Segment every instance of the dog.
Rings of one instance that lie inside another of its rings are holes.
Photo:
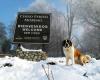
[[[75,49],[74,54],[74,58],[75,64],[78,64],[83,65],[90,62],[91,60],[91,56],[89,55],[85,55],[82,53],[77,49]]]
[[[67,66],[70,58],[72,60],[72,64],[74,64],[75,63],[74,58],[74,47],[71,41],[69,40],[65,40],[62,42],[63,50],[63,51],[66,57],[66,64]]]
[[[66,58],[66,64],[67,66],[69,61],[71,58],[72,64],[73,65],[74,64],[78,64],[83,65],[90,62],[91,58],[91,56],[89,55],[85,55],[81,53],[78,49],[76,49],[71,41],[72,40],[65,39],[67,40],[65,40],[62,42],[63,50],[64,53]]]
[[[91,56],[89,55],[84,55],[80,56],[80,61],[81,63],[79,64],[83,65],[90,62],[91,60]]]

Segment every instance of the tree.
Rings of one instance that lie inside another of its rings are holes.
[[[94,57],[100,58],[100,53],[99,55],[100,49],[100,8],[99,10],[100,5],[100,1],[98,0],[86,0],[82,1],[84,0],[79,0],[80,5],[79,10],[80,10],[79,15],[80,13],[79,17],[83,20],[84,26],[84,33],[82,41],[83,47],[84,45],[84,50],[82,51],[89,52],[94,55],[96,56]]]
[[[73,28],[75,24],[76,26],[76,19],[75,21],[76,17],[77,11],[76,7],[78,7],[78,2],[75,0],[61,0],[65,3],[66,9],[66,14],[64,16],[65,20],[67,24],[66,26],[67,28],[67,37],[68,39],[72,39],[72,37],[74,37],[72,33],[73,33]]]
[[[9,52],[11,47],[11,43],[10,40],[6,39],[5,39],[2,44],[1,49],[3,53],[8,53]]]
[[[0,50],[2,45],[2,44],[6,37],[5,25],[1,22],[0,23]]]
[[[84,20],[86,22],[91,25],[93,25],[92,28],[93,26],[98,28],[99,30],[100,28],[100,8],[99,10],[100,5],[100,1],[98,0],[83,0],[85,1],[81,0],[78,0],[80,5],[79,10],[81,11],[79,13],[82,15],[81,16]],[[80,16],[80,15],[79,15],[79,16]]]
[[[6,37],[5,25],[4,24],[0,22],[0,38],[2,39]]]
[[[67,24],[66,23],[67,33],[67,39],[69,39],[73,42],[74,46],[80,48],[81,49],[84,47],[81,45],[81,41],[80,40],[81,38],[82,37],[77,35],[82,34],[79,29],[81,29],[79,25],[81,21],[79,20],[77,15],[79,14],[77,14],[79,10],[79,2],[76,0],[61,0],[65,3],[66,9],[66,13],[63,15]],[[78,31],[79,34],[75,33]]]
[[[6,32],[5,31],[5,25],[4,24],[0,22],[0,38],[3,37],[5,37]]]
[[[14,30],[16,26],[16,22],[14,21],[12,22],[10,23],[12,24],[8,25],[8,28],[9,32],[8,30],[9,36],[8,34],[10,41],[11,39],[11,43],[12,42],[14,35]]]
[[[65,0],[66,2],[66,12],[67,16],[64,17],[68,20],[65,21],[68,21],[68,27],[67,25],[69,32],[68,30],[69,40],[71,36],[73,43],[74,41],[74,44],[78,43],[80,46],[81,51],[84,53],[89,52],[92,56],[92,54],[96,56],[94,57],[100,57],[99,53],[100,51],[100,35],[99,37],[100,31],[100,8],[99,10],[100,5],[100,1],[98,0]],[[73,17],[71,18],[70,16],[72,15]],[[77,44],[76,46],[78,46]],[[76,27],[77,26],[79,27]]]

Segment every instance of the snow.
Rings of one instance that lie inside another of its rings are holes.
[[[36,50],[30,49],[28,49],[24,48],[21,44],[20,49],[21,47],[22,51],[35,51],[33,52],[37,51],[41,52],[43,50],[41,49]]]
[[[51,70],[54,78],[54,80],[100,80],[100,60],[96,60],[95,58],[92,58],[91,62],[87,64],[82,66],[80,65],[75,64],[73,65],[66,66],[65,63],[65,59],[64,57],[60,58],[55,58],[51,57],[44,61],[36,62],[32,61],[28,61],[25,59],[21,59],[17,57],[7,57],[3,58],[0,58],[0,80],[48,80],[48,79],[42,66],[43,64],[48,75],[48,71],[49,73],[50,79],[53,80],[52,78],[51,72]],[[7,67],[1,66],[6,63],[11,63],[13,66],[10,67],[6,66]],[[55,65],[49,65],[48,67],[47,63],[50,62],[54,62],[57,64]],[[86,76],[83,76],[84,75]]]

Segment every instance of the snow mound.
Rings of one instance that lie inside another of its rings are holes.
[[[83,66],[79,65],[74,65],[66,66],[65,63],[65,58],[48,58],[47,60],[38,62],[28,61],[24,59],[21,59],[17,57],[7,57],[3,58],[0,58],[0,80],[48,80],[48,79],[42,66],[43,64],[47,73],[49,72],[50,73],[49,71],[53,71],[52,72],[54,79],[55,80],[100,80],[100,60],[95,60],[97,59],[92,58],[92,61],[89,63]],[[48,71],[48,67],[47,63],[50,62],[54,62],[57,64],[55,65],[49,65],[49,69]],[[1,65],[6,64],[4,63],[9,63],[13,65],[11,67],[5,66],[5,67]],[[51,76],[50,74],[49,76]]]
[[[21,44],[20,49],[21,47],[22,51],[35,51],[33,52],[37,51],[41,52],[43,50],[41,49],[36,50],[30,49],[28,49],[24,48]]]

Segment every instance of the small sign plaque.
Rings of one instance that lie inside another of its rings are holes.
[[[50,31],[50,14],[36,13],[23,12],[19,12],[21,13],[18,13],[16,24],[15,32],[13,42],[18,43],[24,43],[22,42],[27,43],[34,43],[36,44],[39,43],[37,44],[41,43],[42,44],[49,43]]]

